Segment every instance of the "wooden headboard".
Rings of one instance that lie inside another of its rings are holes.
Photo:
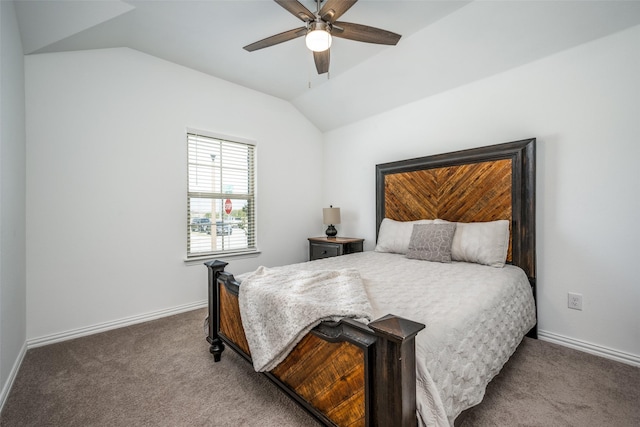
[[[535,237],[535,138],[443,154],[376,165],[377,232],[384,217],[400,221],[437,218],[458,222],[481,222],[505,219],[510,220],[510,244],[507,261],[522,268],[534,287],[536,274]]]

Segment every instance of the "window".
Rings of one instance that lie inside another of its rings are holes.
[[[255,145],[250,142],[227,139],[197,132],[188,131],[187,136],[188,153],[187,244],[187,258],[199,257],[212,255],[256,252],[255,195]]]

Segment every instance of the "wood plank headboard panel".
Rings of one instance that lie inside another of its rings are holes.
[[[377,221],[377,231],[384,217],[402,221],[438,218],[459,222],[480,222],[506,219],[510,221],[511,231],[508,261],[523,268],[531,280],[535,280],[535,138],[449,153],[376,165]]]

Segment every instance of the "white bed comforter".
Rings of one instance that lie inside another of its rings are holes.
[[[373,309],[374,319],[391,313],[427,325],[416,337],[417,403],[419,425],[440,427],[452,425],[456,417],[464,410],[479,403],[482,399],[487,385],[513,353],[525,334],[535,323],[535,308],[531,289],[526,275],[520,268],[508,265],[503,268],[497,268],[468,263],[456,262],[449,264],[407,259],[404,255],[373,252],[365,252],[286,266],[277,268],[287,271],[304,270],[323,270],[355,268],[359,271]]]

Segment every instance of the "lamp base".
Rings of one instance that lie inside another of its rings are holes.
[[[329,225],[326,231],[325,232],[328,237],[334,237],[337,235],[337,231],[334,225]]]

